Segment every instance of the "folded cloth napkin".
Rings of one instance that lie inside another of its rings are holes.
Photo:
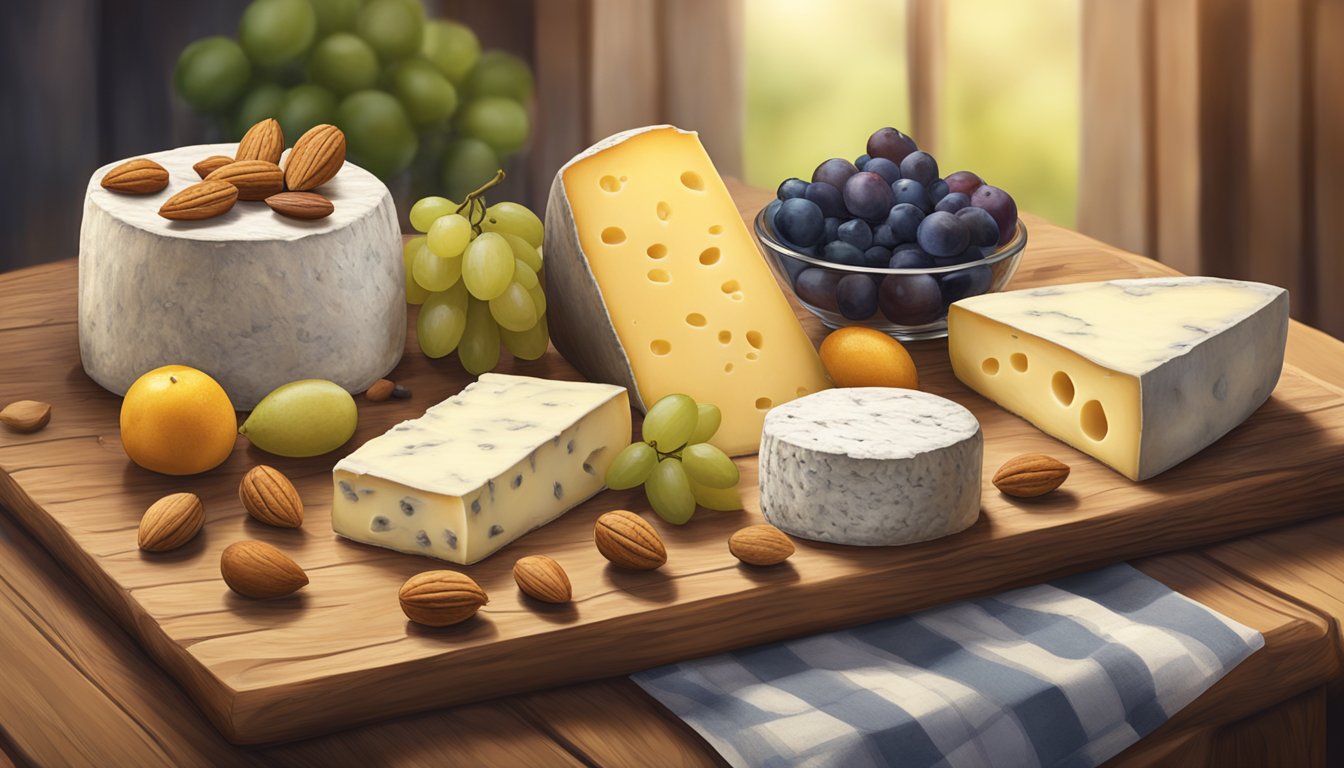
[[[1024,766],[1096,766],[1148,734],[1264,644],[1262,635],[1181,595],[1125,564],[1094,572],[846,630],[656,668],[632,676],[639,685],[701,734],[729,763],[739,766]]]

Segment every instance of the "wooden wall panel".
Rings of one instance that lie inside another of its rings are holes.
[[[589,34],[588,3],[583,0],[538,0],[535,9],[535,58],[537,131],[532,138],[533,175],[530,197],[536,205],[544,205],[555,172],[578,151],[588,145],[590,102],[588,93],[589,63],[586,54],[590,47]]]
[[[1165,263],[1187,274],[1203,274],[1201,212],[1205,194],[1200,183],[1203,155],[1200,150],[1200,74],[1199,47],[1189,42],[1199,38],[1199,18],[1200,0],[1160,0],[1153,3],[1150,33],[1153,39],[1153,71],[1149,81],[1153,87],[1154,112],[1162,117],[1152,123],[1152,183],[1154,191],[1154,231],[1148,242]]]
[[[743,134],[745,119],[744,12],[742,0],[665,0],[661,3],[660,30],[663,98],[662,119],[683,128],[698,131],[720,174],[741,176],[743,160]]]
[[[661,75],[657,0],[591,0],[591,46],[587,53],[590,58],[590,139],[600,138],[629,128],[661,122],[661,94],[659,86]]]
[[[1339,42],[1344,33],[1344,0],[1328,0],[1319,4],[1312,22],[1314,67],[1313,74],[1313,177],[1314,209],[1312,239],[1315,246],[1312,273],[1307,279],[1315,283],[1318,296],[1314,324],[1337,337],[1344,338],[1344,47]]]
[[[907,0],[907,65],[912,123],[912,135],[917,138],[921,148],[933,154],[937,153],[942,106],[940,100],[946,79],[947,0]]]

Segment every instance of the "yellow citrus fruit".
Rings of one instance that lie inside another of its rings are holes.
[[[828,335],[820,347],[821,359],[834,384],[839,387],[893,387],[918,389],[919,383],[915,364],[909,353],[897,340],[886,334],[871,328],[860,326],[849,326],[835,331]]]
[[[168,365],[149,371],[136,380],[125,395],[120,414],[121,439],[127,455],[137,464],[147,469],[169,475],[190,475],[207,471],[221,464],[231,453],[237,434],[237,418],[230,400],[223,388],[210,376],[196,369],[180,365]]]

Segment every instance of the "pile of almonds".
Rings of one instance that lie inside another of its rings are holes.
[[[237,201],[264,201],[278,214],[297,219],[312,220],[326,217],[335,210],[332,202],[314,190],[331,180],[343,166],[346,149],[345,135],[338,127],[326,124],[315,126],[297,140],[282,168],[280,164],[285,145],[282,128],[275,119],[266,119],[252,126],[243,137],[233,158],[220,155],[205,158],[192,167],[203,180],[182,190],[164,202],[158,213],[165,218],[186,221],[203,220],[221,215],[232,209]],[[136,158],[113,168],[101,180],[102,187],[111,191],[129,194],[154,194],[168,187],[169,175],[163,166],[146,158]]]

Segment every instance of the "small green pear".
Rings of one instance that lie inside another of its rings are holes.
[[[284,384],[266,395],[252,411],[239,430],[252,444],[269,453],[287,457],[309,457],[331,452],[344,444],[354,435],[358,418],[356,402],[349,393],[333,382],[319,379],[307,379]]]

